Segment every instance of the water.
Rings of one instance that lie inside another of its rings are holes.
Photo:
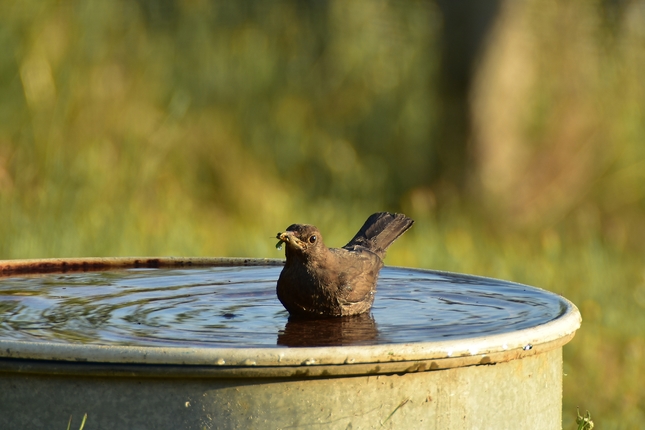
[[[470,276],[386,267],[381,271],[376,299],[371,313],[359,317],[337,318],[314,321],[291,321],[275,294],[275,286],[281,267],[262,267],[219,267],[184,269],[137,269],[22,277],[0,278],[0,339],[71,343],[147,346],[250,347],[364,345],[450,340],[504,333],[536,326],[553,320],[565,312],[565,304],[557,295],[541,290],[508,282]]]

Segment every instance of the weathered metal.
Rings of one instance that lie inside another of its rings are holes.
[[[574,335],[580,324],[580,314],[573,304],[562,297],[562,317],[528,329],[497,335],[439,342],[358,346],[289,348],[214,348],[142,347],[0,340],[0,428],[64,428],[71,414],[78,419],[88,413],[86,428],[184,428],[188,429],[253,428],[357,428],[499,429],[516,428],[561,429],[562,348]],[[280,260],[160,258],[108,258],[5,261],[0,263],[0,274],[8,276],[76,270],[109,270],[131,267],[167,267],[281,264]]]

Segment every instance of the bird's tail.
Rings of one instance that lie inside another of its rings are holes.
[[[351,248],[355,246],[361,246],[366,248],[384,258],[386,250],[395,240],[411,227],[414,221],[403,214],[399,214],[386,212],[380,212],[370,216],[355,236],[344,248]]]

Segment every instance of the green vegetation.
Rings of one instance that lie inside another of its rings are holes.
[[[577,409],[577,413],[576,424],[578,424],[577,430],[592,430],[594,426],[594,424],[592,420],[591,419],[591,415],[589,411],[586,411],[585,415],[583,416],[580,415],[579,409]]]
[[[330,246],[343,245],[370,213],[381,210],[403,211],[418,222],[391,250],[386,263],[478,274],[512,280],[558,292],[579,305],[584,325],[564,351],[564,428],[575,427],[575,404],[594,411],[594,421],[604,429],[639,428],[645,420],[645,212],[645,11],[636,1],[503,2],[469,90],[469,148],[467,173],[457,181],[436,172],[451,161],[451,143],[441,140],[452,123],[446,113],[441,72],[442,11],[432,2],[156,1],[78,1],[30,0],[0,4],[0,258],[156,255],[282,257],[275,247],[275,234],[294,222],[316,223]]]
[[[84,414],[79,430],[83,430],[87,418],[87,414]],[[70,430],[72,421],[72,417],[71,415],[68,424],[67,430]]]

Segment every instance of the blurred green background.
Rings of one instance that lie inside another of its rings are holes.
[[[598,429],[645,429],[645,3],[641,0],[502,1],[321,1],[87,0],[79,1],[27,0],[0,3],[0,258],[155,255],[277,257],[274,234],[295,221],[317,224],[329,246],[343,246],[372,211],[402,211],[418,222],[389,252],[387,264],[448,270],[502,278],[546,288],[575,301],[583,314],[583,327],[565,349],[564,428],[574,427],[575,406],[590,410]]]

